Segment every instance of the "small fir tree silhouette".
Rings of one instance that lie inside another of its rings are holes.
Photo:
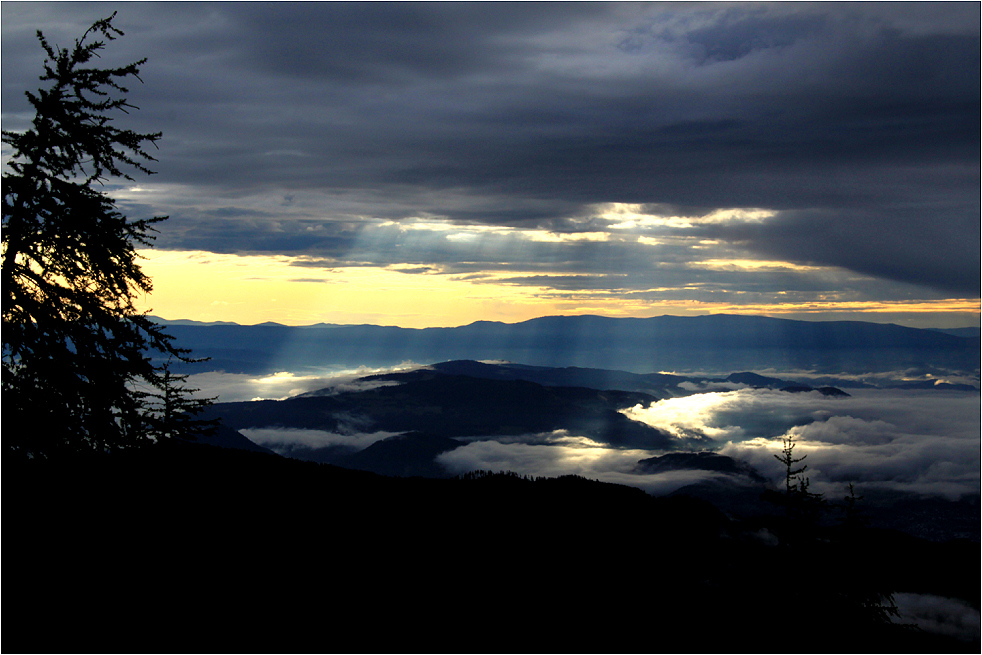
[[[822,494],[810,492],[810,481],[809,477],[802,475],[807,469],[807,465],[796,466],[806,459],[808,455],[803,455],[799,457],[794,457],[794,449],[796,445],[792,436],[782,439],[783,447],[780,455],[775,454],[774,457],[785,466],[785,492],[783,500],[787,516],[795,521],[792,526],[800,530],[813,525],[827,507]]]
[[[201,390],[187,386],[188,375],[175,373],[172,369],[174,359],[169,359],[165,364],[161,365],[155,374],[156,378],[151,390],[142,392],[147,434],[154,440],[165,439],[174,439],[193,440],[199,436],[214,434],[219,419],[203,420],[196,417],[215,401],[214,397],[205,398],[195,396]]]
[[[795,469],[795,465],[805,459],[807,455],[796,458],[792,455],[795,444],[792,436],[782,439],[783,444],[782,455],[773,455],[778,461],[785,465],[786,469],[786,495],[789,497],[798,490],[798,476],[807,469],[807,464]]]

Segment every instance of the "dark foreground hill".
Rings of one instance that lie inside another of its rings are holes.
[[[835,527],[816,529],[777,517],[750,523],[728,518],[708,503],[684,497],[654,498],[636,489],[571,477],[531,480],[512,475],[473,475],[453,480],[385,477],[256,452],[167,443],[143,450],[73,462],[4,461],[4,651],[9,652],[326,652],[941,652],[978,652],[978,646],[876,621],[883,592],[927,593],[979,602],[979,545],[963,541],[933,543],[891,532]]]

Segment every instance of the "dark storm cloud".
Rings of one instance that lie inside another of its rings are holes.
[[[312,251],[321,256],[340,258],[350,251],[357,238],[361,226],[305,219],[289,219],[265,217],[261,214],[230,217],[203,212],[199,214],[187,215],[183,213],[171,218],[154,245],[161,248],[190,247],[196,249],[228,254],[276,254],[297,255]]]
[[[258,47],[240,52],[253,66],[280,74],[307,79],[321,79],[358,85],[366,83],[410,83],[419,78],[452,79],[471,73],[501,72],[521,69],[526,52],[519,38],[510,43],[508,37],[528,36],[574,22],[581,17],[598,14],[603,9],[586,3],[563,7],[562,13],[543,4],[527,3],[506,7],[477,3],[445,4],[438,7],[402,2],[381,7],[375,3],[347,4],[327,8],[317,3],[294,4],[288,11],[276,11],[260,3],[248,3],[237,8],[236,14],[243,37],[264,31],[270,36],[257,42]]]
[[[970,295],[978,292],[980,263],[980,224],[977,201],[956,206],[943,201],[928,207],[861,208],[839,210],[782,212],[768,224],[728,226],[716,230],[715,235],[770,256],[818,264],[834,264],[859,272],[932,287],[951,293]],[[864,245],[860,248],[842,248],[851,240]]]
[[[140,3],[121,6],[118,22],[128,35],[112,46],[112,61],[148,57],[143,84],[132,91],[140,111],[133,124],[164,132],[156,182],[166,190],[153,211],[173,216],[160,246],[211,249],[223,252],[285,252],[363,261],[366,251],[352,220],[437,218],[464,224],[505,225],[569,232],[596,230],[591,206],[613,202],[685,207],[693,216],[731,206],[770,209],[776,217],[756,224],[702,226],[700,235],[729,241],[755,256],[848,269],[865,275],[968,296],[979,295],[980,9],[975,3],[872,4],[546,4]],[[23,89],[32,87],[41,62],[32,31],[39,27],[63,45],[93,20],[118,8],[97,3],[3,3],[4,128],[15,129],[24,121]],[[378,256],[421,266],[433,263],[394,246]],[[577,253],[528,264],[588,266]],[[632,261],[643,262],[646,252],[635,243]],[[448,247],[442,259],[466,261]],[[308,229],[319,224],[325,234],[311,239]],[[231,216],[233,206],[252,210]]]

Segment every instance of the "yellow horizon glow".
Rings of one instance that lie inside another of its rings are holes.
[[[547,288],[488,283],[486,278],[480,283],[441,274],[408,274],[399,271],[405,266],[382,267],[370,266],[329,269],[302,266],[303,259],[277,255],[229,255],[198,251],[149,251],[141,251],[143,271],[153,279],[153,293],[136,299],[137,308],[163,318],[205,321],[231,321],[245,325],[272,321],[288,325],[307,325],[321,322],[345,324],[371,323],[409,327],[453,327],[479,320],[521,321],[540,316],[545,309],[559,314],[568,303],[550,303],[539,297],[550,292]]]
[[[617,292],[581,290],[570,292],[542,286],[509,284],[503,279],[524,275],[514,272],[487,274],[476,280],[445,274],[409,274],[399,270],[415,266],[363,266],[328,269],[303,265],[305,259],[278,255],[236,255],[194,251],[141,250],[143,271],[153,279],[153,294],[136,298],[137,309],[168,319],[187,319],[201,321],[228,321],[248,325],[271,321],[287,325],[309,325],[318,323],[394,325],[407,328],[454,327],[484,319],[512,323],[549,315],[597,314],[615,317],[647,317],[664,314],[693,316],[711,314],[800,315],[848,313],[872,317],[882,314],[963,314],[968,322],[979,323],[980,305],[979,299],[951,299],[927,301],[828,301],[740,304],[686,300],[649,300],[625,297]],[[541,272],[527,274],[545,277]]]
[[[929,313],[950,312],[980,315],[980,300],[958,299],[942,299],[930,301],[921,300],[908,302],[900,301],[816,301],[798,303],[730,305],[719,303],[724,313],[743,314],[786,314],[844,312],[873,313]]]

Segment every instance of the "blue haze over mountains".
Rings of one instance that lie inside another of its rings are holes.
[[[539,318],[515,324],[481,321],[460,327],[415,329],[369,325],[321,325],[294,327],[268,323],[252,326],[163,321],[181,346],[192,349],[196,356],[212,358],[204,369],[253,374],[314,369],[393,366],[407,361],[423,364],[452,360],[502,360],[536,366],[612,369],[641,374],[660,371],[730,373],[741,371],[807,371],[814,375],[851,375],[902,372],[905,380],[920,376],[933,386],[933,379],[951,376],[978,381],[981,342],[976,328],[973,336],[859,321],[813,322],[739,315],[713,315],[697,317],[612,318],[595,316],[560,316]],[[200,373],[202,364],[188,370]]]

